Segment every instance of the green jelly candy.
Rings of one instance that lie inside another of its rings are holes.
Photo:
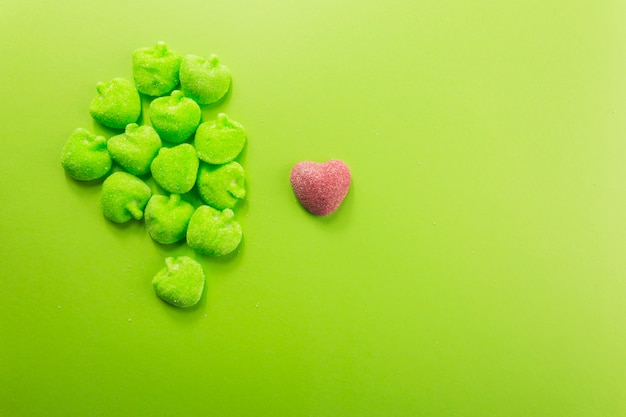
[[[195,210],[192,205],[182,200],[179,194],[173,194],[169,197],[162,195],[153,195],[150,199],[145,209],[145,217],[146,227],[151,237],[156,241],[163,244],[169,244],[177,242],[185,237],[189,221]]]
[[[231,253],[238,247],[242,239],[242,230],[240,225],[234,218],[234,212],[230,209],[226,209],[222,211],[216,209],[209,206],[204,205],[197,208],[190,220],[187,231],[187,242],[190,248],[199,253],[204,255],[221,256]]]
[[[140,97],[133,83],[123,78],[116,78],[108,83],[97,83],[97,90],[98,94],[92,101],[89,108],[91,116],[98,122],[105,126],[118,129],[123,129],[127,124],[136,122],[140,116],[141,110],[141,102]]]
[[[198,262],[191,258],[186,256],[181,256],[176,258],[172,257],[165,258],[166,267],[157,273],[154,277],[152,283],[156,295],[164,301],[174,306],[184,308],[191,307],[198,303],[201,298],[204,289],[205,277],[202,267]]]
[[[104,137],[98,136],[83,128],[78,128],[71,134],[63,148],[62,153],[61,164],[68,175],[77,180],[86,181],[98,179],[102,177],[108,173],[112,165],[112,160],[106,145],[107,141]]]
[[[179,194],[183,194],[191,190],[195,184],[199,163],[195,148],[188,143],[184,143],[171,148],[161,148],[151,165],[151,169],[152,175],[157,184],[170,193]]]
[[[182,58],[174,52],[170,51],[164,42],[160,41],[153,47],[139,48],[133,52],[132,61],[133,78],[139,92],[146,95],[156,97],[167,94],[175,88],[179,81],[179,71]]]
[[[175,89],[170,96],[158,98],[152,101],[149,108],[149,117],[154,128],[163,140],[173,143],[182,143],[194,134],[201,120],[201,110],[198,104],[194,100],[185,97],[181,91]]]
[[[122,166],[125,170],[134,175],[144,175],[150,171],[150,164],[157,154],[162,144],[158,134],[151,126],[138,126],[135,122],[126,126],[125,133],[112,137],[108,140],[107,147],[113,159]]]
[[[246,196],[245,183],[245,174],[243,168],[239,163],[233,161],[224,165],[210,165],[202,163],[198,172],[197,185],[199,193],[204,202],[210,206],[219,209],[234,208],[238,201]]]
[[[242,125],[228,118],[226,114],[220,112],[216,120],[203,123],[198,127],[195,137],[195,145],[199,158],[203,161],[212,164],[223,164],[231,161],[237,157],[244,147],[246,140],[246,134]]]
[[[199,56],[191,55],[187,55],[182,60],[180,68],[180,80],[181,88],[185,95],[193,99],[201,105],[211,104],[216,102],[226,95],[230,87],[231,81],[231,74],[227,67],[220,63],[219,59],[216,55],[212,55],[207,59]]]
[[[103,184],[100,201],[102,210],[105,217],[114,222],[119,223],[124,223],[134,218],[138,220],[143,217],[143,210],[151,196],[151,190],[143,181],[129,173],[123,172],[115,172],[106,179]]]

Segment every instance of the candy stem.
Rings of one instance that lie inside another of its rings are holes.
[[[169,202],[170,206],[175,206],[179,204],[181,200],[181,196],[178,194],[172,194],[171,193]]]
[[[232,181],[234,182],[227,188],[227,192],[237,199],[241,199],[245,197],[245,188],[236,182]]]
[[[217,55],[213,54],[207,59],[212,67],[216,67],[219,63],[219,59]]]
[[[178,101],[183,101],[181,100],[185,97],[181,90],[175,90],[171,93],[171,97]]]
[[[167,55],[168,51],[168,49],[164,41],[158,41],[155,46],[155,50],[162,56],[163,56]]]
[[[234,213],[231,209],[227,208],[222,211],[222,217],[223,223],[230,220],[234,218]]]
[[[219,121],[222,125],[230,125],[231,123],[231,122],[228,116],[224,113],[219,113],[217,117]]]
[[[107,144],[107,139],[102,136],[95,136],[92,141],[91,144],[91,148],[92,150],[96,150],[106,148]]]
[[[143,213],[142,210],[137,207],[137,202],[136,200],[131,202],[126,205],[126,208],[131,215],[137,220],[139,220],[143,217]]]
[[[106,89],[106,84],[102,82],[98,82],[96,87],[97,91],[100,95],[104,94],[104,93]]]

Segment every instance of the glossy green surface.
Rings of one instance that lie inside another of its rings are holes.
[[[626,4],[623,0],[332,1],[298,2],[278,1],[82,2],[4,2],[0,7],[0,201],[1,260],[0,274],[0,416],[27,417],[72,416],[398,416],[617,417],[626,415]],[[95,126],[87,110],[97,82],[131,75],[131,52],[159,40],[180,54],[217,55],[233,74],[233,90],[221,105],[203,110],[204,121],[224,112],[245,126],[249,140],[240,160],[246,169],[248,197],[237,210],[245,235],[240,254],[222,261],[198,256],[207,274],[205,293],[197,308],[184,312],[157,299],[150,283],[167,256],[194,255],[184,244],[165,247],[153,242],[140,222],[121,226],[105,221],[98,207],[100,184],[80,184],[63,174],[59,155],[69,133],[81,126],[109,137],[116,132]],[[287,178],[292,165],[302,160],[344,159],[353,172],[353,185],[340,210],[328,218],[314,218],[297,205]]]

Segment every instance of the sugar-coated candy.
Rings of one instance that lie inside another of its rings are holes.
[[[323,216],[329,215],[337,209],[344,199],[350,187],[351,177],[350,171],[346,164],[339,160],[331,160],[324,163],[320,163],[308,161],[299,162],[293,168],[290,175],[290,180],[295,196],[304,208],[311,213],[316,215]]]
[[[180,194],[172,194],[168,197],[163,195],[153,195],[148,202],[144,214],[147,230],[151,237],[156,241],[163,244],[170,244],[179,241],[185,237],[189,221],[195,210],[191,204],[181,199]]]
[[[246,193],[245,186],[245,175],[243,167],[235,161],[222,165],[210,165],[205,163],[201,163],[198,173],[197,184],[198,191],[201,197],[206,204],[217,209],[234,208],[239,200],[245,198]]]
[[[61,163],[68,175],[77,180],[86,181],[98,179],[102,177],[108,173],[112,165],[112,160],[107,148],[107,142],[104,137],[98,136],[87,130],[82,128],[78,128],[71,134],[63,148],[62,152]]]
[[[201,110],[198,104],[193,100],[184,96],[181,91],[175,89],[170,96],[162,97],[156,99],[152,101],[149,107],[149,117],[154,128],[163,140],[173,143],[181,143],[185,141],[193,135],[201,121]]]
[[[141,114],[141,102],[139,94],[133,83],[123,78],[116,78],[108,83],[97,83],[97,94],[92,101],[89,107],[90,114],[95,120],[105,126],[118,129],[123,129],[127,124],[136,122]]]
[[[151,196],[151,189],[142,180],[131,174],[119,171],[112,174],[103,182],[100,201],[102,211],[105,217],[110,220],[117,223],[123,223],[133,219],[140,220],[143,216],[143,210]]]
[[[187,231],[187,242],[190,248],[200,254],[214,256],[221,256],[226,255],[234,251],[239,245],[242,239],[242,230],[240,225],[234,218],[234,212],[230,209],[225,209],[221,211],[211,207],[204,205],[197,208],[190,220]]]
[[[179,71],[182,58],[177,54],[169,50],[167,46],[164,42],[160,41],[153,47],[139,48],[133,52],[132,59],[132,65],[133,77],[136,85],[139,92],[148,96],[158,97],[169,93],[175,88],[179,81]]]
[[[198,303],[202,295],[205,283],[205,275],[202,267],[198,262],[191,258],[186,256],[181,256],[176,258],[168,256],[165,260],[166,266],[154,276],[152,283],[154,289],[157,296],[167,303],[177,307],[184,308],[191,307]]]
[[[138,126],[135,122],[127,125],[124,133],[112,137],[108,140],[107,147],[114,161],[121,165],[126,171],[134,175],[144,175],[150,171],[150,164],[157,154],[162,144],[158,134],[152,127],[146,125]]]
[[[199,163],[195,148],[188,143],[184,143],[171,148],[161,148],[151,164],[151,172],[154,180],[165,190],[171,193],[178,194],[183,194],[191,190],[195,184]]]
[[[193,99],[201,105],[205,105],[215,103],[225,96],[230,87],[231,81],[231,75],[229,69],[221,63],[216,55],[211,55],[208,59],[206,58],[194,55],[187,55],[182,60],[179,73],[181,88],[185,95]]]
[[[194,143],[200,160],[212,164],[223,164],[232,161],[237,157],[244,147],[246,140],[246,134],[242,125],[237,122],[232,120],[225,113],[219,113],[216,120],[203,122],[198,128],[195,136]]]

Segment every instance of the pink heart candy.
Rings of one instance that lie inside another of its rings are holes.
[[[303,207],[311,213],[320,216],[325,216],[334,212],[342,202],[346,195],[350,187],[351,175],[348,166],[343,162],[339,160],[331,160],[324,163],[319,163],[308,161],[303,161],[296,164],[293,168],[290,175],[290,181],[296,197]]]

